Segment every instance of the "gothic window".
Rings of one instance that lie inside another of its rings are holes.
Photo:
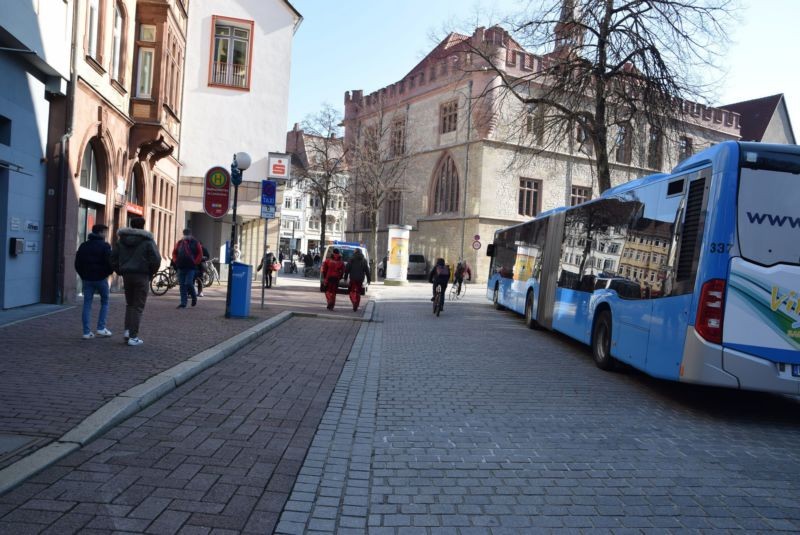
[[[542,181],[528,178],[520,178],[519,201],[519,208],[518,213],[521,215],[532,217],[538,214],[541,209],[541,195]]]
[[[648,147],[648,167],[655,169],[660,169],[662,165],[662,158],[663,136],[661,130],[657,127],[651,125]]]
[[[617,162],[622,163],[629,164],[631,160],[632,149],[631,130],[628,125],[620,125],[617,130],[615,158]]]
[[[391,191],[386,200],[386,224],[400,224],[401,218],[401,210],[402,194],[398,191]]]
[[[459,208],[459,182],[458,173],[453,159],[447,154],[441,161],[435,174],[433,193],[433,208],[432,213],[436,214],[457,212]]]
[[[393,124],[391,134],[391,154],[393,157],[402,156],[406,150],[406,141],[405,122],[402,120],[398,120]]]
[[[440,133],[445,134],[456,131],[458,115],[458,100],[453,100],[442,105],[440,109]]]

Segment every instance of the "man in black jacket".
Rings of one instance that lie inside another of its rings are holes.
[[[136,217],[131,220],[131,228],[123,228],[118,231],[118,243],[112,252],[111,263],[115,271],[123,277],[126,302],[125,327],[125,336],[127,344],[131,346],[141,345],[143,341],[138,337],[141,318],[146,302],[150,281],[160,267],[161,257],[151,233],[144,230],[145,219],[141,217]]]
[[[84,300],[82,313],[83,339],[91,339],[95,337],[90,327],[90,321],[93,298],[95,292],[99,294],[101,303],[97,326],[97,335],[105,337],[111,336],[112,332],[106,328],[109,304],[109,289],[108,278],[112,273],[110,258],[111,252],[111,247],[105,240],[108,227],[101,224],[94,224],[86,242],[80,245],[76,254],[74,265],[77,273],[81,277]]]
[[[349,296],[353,307],[353,311],[357,311],[360,304],[360,298],[363,292],[363,283],[365,279],[369,285],[370,281],[370,267],[365,257],[360,249],[356,249],[351,259],[346,265],[344,279],[349,279],[348,290]]]

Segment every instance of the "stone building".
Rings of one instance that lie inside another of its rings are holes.
[[[252,165],[243,174],[244,183],[239,187],[237,218],[240,230],[237,235],[243,262],[257,264],[260,260],[265,230],[273,252],[278,249],[279,219],[270,220],[268,229],[260,215],[261,181],[267,178],[268,156],[270,152],[284,152],[287,120],[292,39],[302,17],[287,0],[191,0],[184,95],[184,117],[181,158],[182,162],[178,210],[178,227],[188,226],[208,248],[212,256],[222,258],[222,248],[231,235],[232,213],[216,220],[205,214],[203,208],[203,182],[206,171],[218,165],[229,170],[235,153],[246,152],[252,157]],[[226,278],[227,272],[224,264],[220,272]]]
[[[410,253],[422,253],[429,259],[444,257],[452,264],[463,257],[473,266],[473,273],[479,281],[486,281],[489,263],[485,250],[497,229],[530,219],[542,211],[591,199],[599,194],[594,172],[592,152],[580,132],[554,145],[546,144],[539,111],[530,110],[509,99],[499,99],[484,90],[500,82],[493,70],[480,68],[480,60],[469,52],[474,48],[487,49],[512,79],[541,68],[543,57],[525,51],[503,28],[477,28],[471,36],[451,33],[400,81],[366,95],[360,90],[345,93],[345,144],[357,144],[361,131],[381,117],[393,124],[386,143],[403,147],[410,157],[405,179],[379,216],[379,250],[386,250],[386,225],[396,223],[412,226]],[[684,157],[720,141],[740,138],[740,114],[684,101],[684,123],[680,132],[659,133],[636,124],[633,131],[618,130],[610,133],[614,150],[610,158],[613,186],[655,172],[668,171]],[[369,241],[365,218],[349,217],[348,240]]]

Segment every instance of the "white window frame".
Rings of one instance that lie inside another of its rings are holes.
[[[122,46],[122,37],[124,17],[123,16],[119,5],[114,5],[114,23],[112,39],[112,64],[111,75],[112,79],[118,81],[122,79],[121,74],[122,60],[121,62]]]
[[[88,36],[88,45],[87,52],[90,57],[97,59],[98,57],[98,38],[100,26],[100,7],[99,0],[88,0],[88,24],[87,28]]]
[[[152,94],[153,71],[155,56],[155,48],[141,47],[138,53],[137,67],[136,94],[137,98],[151,98]],[[147,82],[147,87],[145,92],[143,89],[143,63],[144,56],[149,53],[150,57],[150,71],[146,78]]]

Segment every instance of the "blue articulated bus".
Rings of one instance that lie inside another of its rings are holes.
[[[602,369],[612,369],[618,360],[658,378],[726,387],[796,394],[800,394],[800,147],[731,141],[720,143],[683,161],[672,173],[649,176],[610,189],[596,199],[577,206],[549,211],[530,221],[497,231],[487,254],[492,257],[487,296],[499,308],[507,308],[523,315],[528,326],[558,331],[591,346],[594,362]]]

